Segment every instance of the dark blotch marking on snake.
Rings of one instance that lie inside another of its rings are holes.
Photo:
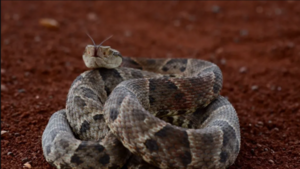
[[[83,133],[90,129],[90,125],[85,119],[81,126],[80,131],[80,133]]]
[[[130,58],[125,58],[124,56],[123,61],[123,68],[125,66],[126,67],[135,68],[136,69],[140,69],[141,71],[142,67],[139,65],[141,64],[139,64]]]
[[[185,94],[180,92],[181,93],[177,92],[179,93],[176,93],[174,97],[176,101],[177,100],[182,99],[183,98]]]
[[[168,137],[168,136],[176,134],[177,137],[178,135],[178,138],[179,142],[183,145],[180,147],[184,147],[189,148],[190,146],[189,140],[188,139],[188,135],[186,131],[182,130],[177,130],[172,127],[173,126],[167,125],[159,131],[155,133],[155,137],[156,136],[163,138]]]
[[[105,84],[105,89],[107,96],[109,96],[111,92],[111,91]]]
[[[117,99],[116,97],[116,102],[117,106],[120,106],[125,98],[127,96],[128,96],[129,93],[127,92],[123,92],[124,90],[124,87],[117,87],[119,88],[115,88],[114,93],[119,93]],[[125,89],[126,90],[128,91],[126,88]]]
[[[147,149],[151,151],[151,152],[154,151],[158,150],[159,148],[156,141],[152,139],[148,139],[148,141],[147,139],[145,143],[144,143]]]
[[[167,71],[170,69],[167,67],[163,67],[162,70],[166,72]]]
[[[95,121],[100,120],[104,119],[103,118],[103,114],[95,114],[97,115],[93,116],[93,118]]]
[[[222,74],[220,70],[218,70],[220,69],[216,67],[213,71],[214,75],[215,75],[215,79],[219,79],[219,81],[216,81],[213,86],[213,92],[216,94],[218,94],[220,91],[222,87]]]
[[[59,141],[60,145],[65,149],[69,146],[69,144],[67,140],[62,139],[60,140]]]
[[[144,77],[142,73],[141,72],[136,70],[132,70],[131,74],[133,78],[143,78]]]
[[[149,79],[149,86],[150,92],[157,90],[156,89],[156,81],[153,79]]]
[[[151,96],[149,94],[149,101],[150,105],[153,105],[155,101],[155,99]]]
[[[110,69],[100,68],[98,69],[101,77],[102,77],[103,81],[106,81],[108,78],[113,76],[113,78],[118,79],[122,79],[121,75],[119,73],[116,69]]]
[[[116,119],[119,113],[117,109],[113,108],[110,110],[110,119],[113,121]]]
[[[177,131],[172,127],[169,125],[167,125],[159,131],[155,133],[155,136],[162,137],[162,138],[167,137],[170,135],[173,135],[171,134]]]
[[[132,116],[137,119],[137,120],[142,121],[146,118],[146,115],[141,111],[143,110],[137,109],[133,109],[132,112]]]
[[[229,143],[233,143],[229,141],[231,140],[229,139],[233,139],[237,138],[234,128],[230,125],[229,125],[227,121],[218,120],[214,122],[213,121],[213,125],[216,125],[221,127],[223,132],[223,147],[232,146],[227,144]]]
[[[83,90],[84,96],[91,99],[96,101],[100,101],[101,102],[98,97],[94,91],[88,88],[84,87],[80,88]]]
[[[83,150],[85,150],[87,145],[85,141],[81,142],[81,143],[76,150],[76,152]]]
[[[227,160],[229,155],[226,151],[222,151],[220,154],[220,161],[221,163],[225,163]]]
[[[172,81],[168,80],[167,81],[166,83],[169,89],[177,90],[178,88]]]
[[[184,65],[187,64],[187,59],[172,59],[166,63],[166,65],[170,65],[174,63],[179,63]]]
[[[82,107],[86,106],[86,104],[84,100],[79,96],[75,96],[74,98],[74,102],[77,106],[78,104],[78,107],[84,108]]]
[[[184,153],[180,155],[182,164],[186,167],[187,167],[187,165],[191,163],[192,159],[191,153],[187,151],[184,152]]]
[[[99,160],[99,164],[100,163],[103,165],[105,165],[109,163],[110,162],[110,158],[108,154],[104,154]]]
[[[184,72],[186,69],[186,67],[181,67],[180,70],[182,72]]]
[[[48,156],[51,151],[51,145],[47,145],[46,148],[46,153]]]
[[[74,154],[71,158],[71,163],[76,163],[74,164],[79,165],[84,162],[80,159],[80,157],[75,154],[75,156]]]
[[[162,69],[163,71],[167,71],[169,70],[169,66],[170,68],[173,64],[173,68],[176,69],[177,67],[177,65],[185,65],[181,67],[178,69],[182,72],[185,71],[187,62],[187,59],[170,59],[172,60],[168,61]]]

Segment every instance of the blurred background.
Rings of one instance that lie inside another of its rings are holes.
[[[159,58],[171,57],[176,58],[198,58],[208,60],[217,64],[223,72],[224,80],[222,95],[226,96],[235,107],[240,119],[242,139],[242,147],[236,162],[231,168],[300,168],[300,161],[299,122],[300,116],[300,47],[300,3],[295,1],[270,1],[240,2],[236,1],[226,2],[217,1],[187,2],[172,1],[164,2],[157,2],[93,1],[88,2],[70,1],[25,1],[1,1],[1,8],[1,162],[1,168],[19,168],[28,163],[33,168],[52,168],[43,158],[41,147],[41,136],[50,116],[57,110],[64,108],[67,92],[73,80],[86,69],[81,57],[86,45],[92,43],[86,34],[87,30],[94,40],[98,44],[111,35],[114,36],[103,44],[120,51],[123,56]]]

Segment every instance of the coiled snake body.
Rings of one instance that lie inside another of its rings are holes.
[[[84,72],[76,78],[70,88],[66,104],[66,109],[58,111],[52,115],[42,137],[42,146],[45,158],[49,163],[58,168],[127,168],[176,168],[180,169],[217,168],[225,168],[233,164],[240,150],[240,131],[238,117],[233,107],[227,99],[219,95],[222,85],[222,75],[220,69],[214,64],[206,61],[195,59],[144,59],[122,58],[119,52],[109,47],[88,45],[83,56],[86,66],[94,69]]]

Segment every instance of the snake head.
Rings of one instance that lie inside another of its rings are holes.
[[[83,54],[83,58],[85,65],[89,68],[106,68],[110,69],[112,68],[116,68],[120,66],[122,62],[122,56],[119,51],[116,50],[111,48],[110,46],[101,46],[91,45],[87,45]]]

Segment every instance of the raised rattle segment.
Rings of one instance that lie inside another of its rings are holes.
[[[149,168],[202,168],[225,168],[233,164],[240,150],[240,133],[238,117],[230,102],[219,94],[222,84],[222,75],[220,69],[214,64],[206,61],[195,59],[145,59],[123,58],[122,68],[120,66],[122,59],[120,52],[105,46],[88,45],[83,56],[86,66],[91,68],[108,65],[107,67],[90,70],[83,73],[75,79],[69,91],[66,107],[66,111],[62,110],[52,116],[43,134],[43,149],[46,160],[58,168],[120,168],[127,162],[128,168],[141,168],[150,163]],[[135,156],[127,161],[132,152]]]

